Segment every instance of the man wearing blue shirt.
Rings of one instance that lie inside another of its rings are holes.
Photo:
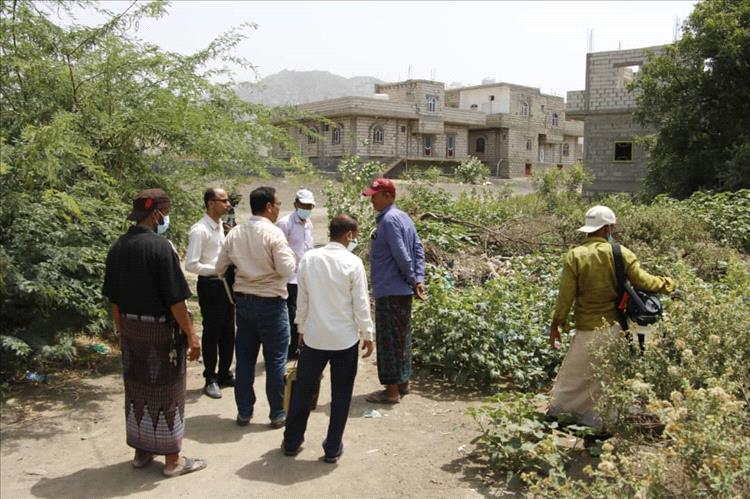
[[[413,296],[423,300],[425,296],[424,280],[425,274],[424,250],[413,222],[409,216],[394,205],[396,194],[394,183],[387,178],[378,178],[362,194],[371,198],[373,209],[379,213],[376,218],[377,225],[372,237],[370,248],[371,278],[375,303],[378,377],[386,389],[372,394],[365,400],[374,403],[396,404],[409,391],[408,382],[411,375],[411,313]]]

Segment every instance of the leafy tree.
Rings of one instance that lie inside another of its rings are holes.
[[[700,189],[733,190],[750,187],[750,62],[750,0],[705,0],[697,5],[683,27],[683,36],[662,55],[656,56],[645,64],[632,87],[641,91],[636,117],[640,122],[657,130],[655,140],[651,145],[646,187],[649,194],[666,193],[683,198]]]
[[[264,155],[272,143],[280,142],[293,148],[282,126],[273,126],[271,109],[241,101],[234,92],[231,80],[221,84],[213,82],[230,76],[229,70],[216,63],[229,63],[252,69],[250,63],[231,54],[251,25],[243,25],[217,38],[203,50],[191,55],[170,54],[131,36],[129,29],[145,18],[157,18],[166,14],[166,2],[132,3],[123,13],[115,14],[83,1],[78,6],[97,9],[109,18],[102,26],[62,25],[54,9],[72,14],[71,5],[18,0],[0,2],[0,144],[2,148],[0,176],[0,352],[23,352],[24,359],[33,357],[19,341],[40,353],[46,343],[58,343],[67,333],[105,331],[110,324],[100,292],[106,250],[128,225],[124,218],[134,194],[147,187],[162,187],[172,195],[174,227],[168,235],[180,243],[200,207],[200,196],[184,190],[199,174],[262,173],[272,160]]]

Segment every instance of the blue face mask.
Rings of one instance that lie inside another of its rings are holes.
[[[611,228],[608,235],[608,242],[611,244],[615,242],[615,241],[612,235]]]
[[[157,225],[157,234],[162,235],[166,232],[170,224],[169,215],[162,215],[162,220],[161,224]]]
[[[306,220],[311,216],[312,212],[312,210],[297,208],[297,213],[300,219],[305,220]]]

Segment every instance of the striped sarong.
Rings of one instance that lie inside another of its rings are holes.
[[[412,354],[412,329],[411,325],[412,309],[413,296],[388,296],[375,299],[377,362],[379,382],[384,385],[405,383],[410,379],[412,372],[411,360]]]
[[[180,453],[184,431],[184,415],[186,380],[186,352],[184,335],[178,331],[178,341],[173,342],[173,328],[179,327],[168,323],[143,322],[122,317],[121,325],[123,376],[124,380],[127,445],[142,451],[162,455]]]

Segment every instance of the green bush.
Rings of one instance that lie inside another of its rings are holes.
[[[455,168],[455,177],[460,182],[471,184],[483,183],[490,173],[489,168],[480,160],[473,156],[471,156],[463,161]]]

